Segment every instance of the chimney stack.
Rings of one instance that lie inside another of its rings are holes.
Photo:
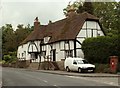
[[[34,30],[39,29],[40,23],[38,19],[38,17],[36,17],[34,21]]]
[[[76,11],[75,7],[72,5],[68,5],[67,14],[66,16],[69,17],[71,17],[77,14]]]

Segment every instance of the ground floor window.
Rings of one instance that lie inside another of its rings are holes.
[[[68,57],[73,57],[73,50],[65,50],[65,56]]]
[[[37,59],[38,57],[38,53],[31,53],[31,59]]]
[[[46,51],[42,51],[41,54],[42,56],[46,56]]]

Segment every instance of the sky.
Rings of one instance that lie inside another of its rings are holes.
[[[61,19],[65,18],[64,13],[63,15],[63,10],[68,4],[70,0],[34,0],[24,1],[14,0],[10,2],[11,1],[5,0],[7,1],[2,2],[0,9],[1,8],[0,14],[1,13],[2,20],[0,24],[0,26],[2,26],[6,24],[12,24],[14,29],[15,28],[16,28],[18,24],[25,24],[23,25],[31,24],[29,25],[33,26],[34,19],[37,17],[38,17],[41,25],[45,25],[48,24],[48,23],[50,19],[53,23],[54,22]]]
[[[15,28],[16,30],[18,24],[25,24],[23,25],[31,24],[29,25],[33,26],[34,20],[37,16],[38,17],[41,25],[47,25],[50,19],[53,23],[54,22],[58,20],[62,20],[61,19],[65,18],[63,11],[63,9],[67,7],[68,3],[71,1],[71,3],[72,3],[77,0],[1,0],[0,1],[0,27],[6,24],[12,24],[12,25],[15,31]]]

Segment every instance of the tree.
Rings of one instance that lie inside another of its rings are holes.
[[[93,14],[94,9],[93,8],[92,2],[89,1],[89,2],[86,0],[83,5],[82,7],[81,4],[78,8],[77,13],[87,12],[91,14]]]
[[[63,10],[65,15],[66,15],[68,7],[69,6],[72,6],[73,5],[75,9],[76,7],[76,11],[78,14],[83,12],[86,11],[91,14],[95,15],[96,16],[100,19],[100,22],[103,28],[107,35],[111,36],[114,35],[118,35],[120,32],[119,23],[120,25],[120,14],[119,16],[120,12],[120,2],[89,2],[91,1],[87,2],[87,0],[86,1],[85,3],[84,1],[84,3],[80,1],[81,2],[76,2],[76,1],[71,5],[70,4]]]
[[[76,9],[76,12],[79,13],[87,12],[91,14],[93,14],[94,9],[92,4],[93,3],[89,1],[91,0],[87,1],[89,0],[85,0],[85,2],[79,1],[80,2],[76,1],[72,4],[70,5],[70,2],[68,5],[65,9],[63,9],[64,14],[66,15],[69,9],[70,6],[71,8],[71,6],[75,8],[73,9]]]
[[[22,41],[26,38],[33,29],[33,27],[31,27],[28,23],[28,25],[24,27],[24,25],[23,24],[19,24],[17,27],[16,31],[14,31],[11,24],[6,24],[6,25],[1,27],[2,33],[3,33],[2,40],[3,38],[2,44],[3,42],[2,46],[3,54],[2,52],[3,57],[2,55],[3,59],[4,59],[9,62],[13,61],[17,58],[15,57],[16,55],[17,48]]]
[[[75,1],[72,5],[69,1],[69,3],[66,8],[63,9],[63,12],[65,16],[67,16],[68,11],[70,7],[74,7],[72,8],[76,9],[76,13],[77,11],[77,9],[81,6],[82,7],[83,6],[83,2],[81,1],[77,2],[79,1]],[[70,6],[70,4],[71,4],[71,5]],[[80,11],[80,10],[79,9],[79,11]]]
[[[16,48],[17,48],[22,41],[30,34],[33,29],[34,28],[30,27],[29,23],[26,27],[23,27],[23,24],[19,24],[17,27],[16,32],[15,30],[15,34],[16,38],[15,36]]]
[[[103,28],[108,35],[117,34],[118,34],[120,19],[119,21],[120,17],[119,15],[120,13],[120,2],[103,2],[105,3],[101,2],[95,2],[97,3],[93,3],[94,9],[94,15],[98,17],[99,19],[100,17],[100,23],[101,23]]]
[[[15,50],[14,47],[15,42],[14,41],[15,37],[13,29],[11,24],[7,24],[1,28],[3,36],[2,37],[2,42],[3,44],[2,45],[3,55],[8,53],[8,51],[14,51]]]

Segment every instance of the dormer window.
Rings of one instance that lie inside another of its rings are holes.
[[[44,43],[48,43],[50,38],[51,37],[44,37]]]

